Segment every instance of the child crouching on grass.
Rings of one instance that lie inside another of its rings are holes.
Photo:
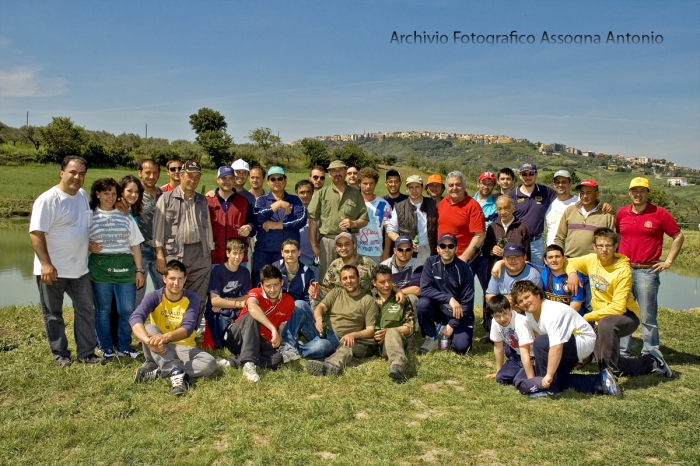
[[[533,334],[527,323],[527,318],[513,310],[507,295],[497,294],[489,299],[487,305],[493,320],[490,331],[490,338],[494,345],[494,352],[496,363],[496,373],[488,374],[487,377],[494,379],[499,383],[507,385],[516,384],[518,380],[522,380],[534,377],[535,373],[530,353],[530,349],[534,340]]]

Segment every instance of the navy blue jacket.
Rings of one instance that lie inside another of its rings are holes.
[[[258,226],[257,238],[255,248],[257,250],[269,252],[280,252],[282,243],[287,239],[293,239],[299,242],[300,238],[299,230],[307,224],[307,214],[306,209],[298,196],[289,194],[285,192],[283,200],[291,205],[291,212],[288,216],[283,209],[279,209],[275,212],[272,211],[271,206],[276,200],[273,194],[269,193],[259,197],[256,202],[254,211]],[[264,221],[283,221],[283,230],[275,230],[265,231],[263,227]]]
[[[424,264],[421,279],[421,298],[425,297],[447,307],[452,296],[459,301],[464,313],[463,319],[473,322],[474,318],[473,308],[474,302],[474,275],[469,266],[456,256],[450,264],[445,265],[442,261],[440,255],[428,257]],[[451,319],[449,323],[454,329],[458,324],[457,319]]]
[[[289,284],[288,275],[284,261],[284,260],[274,261],[273,265],[281,271],[283,278],[283,291],[293,297],[295,301],[300,299],[310,304],[309,297],[309,286],[316,281],[313,271],[305,265],[300,263],[298,271],[290,283]]]

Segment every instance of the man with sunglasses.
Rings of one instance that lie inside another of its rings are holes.
[[[289,194],[285,191],[287,178],[283,168],[279,166],[273,166],[267,172],[267,182],[270,192],[259,197],[256,202],[255,214],[259,227],[255,248],[253,274],[253,282],[256,286],[260,280],[259,273],[264,265],[273,263],[282,259],[280,246],[286,239],[292,239],[298,243],[300,239],[300,229],[307,223],[307,215],[305,207],[298,196]]]
[[[429,257],[424,264],[420,284],[421,295],[417,303],[417,313],[422,335],[426,338],[418,351],[421,355],[438,349],[438,330],[435,323],[439,323],[442,329],[440,333],[452,339],[452,348],[459,354],[465,354],[472,345],[474,315],[473,311],[474,297],[474,277],[470,267],[456,255],[457,236],[449,231],[441,234],[438,240],[439,255]]]
[[[522,184],[508,194],[515,204],[515,217],[527,226],[530,236],[531,262],[539,266],[544,266],[544,242],[543,235],[546,213],[552,203],[557,197],[556,191],[550,187],[535,183],[538,175],[536,164],[530,162],[526,162],[520,165],[519,172]]]
[[[182,168],[183,162],[179,159],[169,159],[166,165],[168,175],[170,180],[167,184],[163,185],[160,189],[164,192],[171,191],[181,184],[180,173]]]
[[[420,293],[420,280],[424,263],[417,258],[413,258],[414,244],[410,237],[405,235],[396,237],[394,249],[394,255],[380,264],[390,267],[392,274],[392,283],[397,287],[408,297],[415,309]]]
[[[320,190],[324,185],[326,176],[325,175],[326,172],[324,167],[320,166],[316,166],[311,169],[308,179],[312,184],[314,189],[314,192]]]

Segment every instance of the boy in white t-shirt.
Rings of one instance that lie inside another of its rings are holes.
[[[515,283],[511,292],[511,297],[518,306],[526,312],[528,324],[539,336],[535,338],[533,349],[535,360],[535,371],[536,377],[520,381],[516,385],[519,391],[532,397],[540,397],[558,393],[568,388],[584,393],[605,394],[621,397],[623,392],[618,388],[616,378],[607,367],[598,374],[570,374],[576,365],[590,355],[593,351],[596,339],[596,334],[586,320],[570,307],[565,304],[547,300],[543,290],[528,279]]]
[[[512,309],[508,297],[501,294],[497,294],[489,299],[487,303],[493,320],[490,331],[490,339],[494,344],[494,352],[496,363],[496,373],[488,374],[487,378],[495,379],[499,383],[507,385],[516,384],[521,380],[535,377],[534,367],[531,360],[530,349],[534,340],[533,334],[527,323],[527,318],[523,315],[519,314]]]

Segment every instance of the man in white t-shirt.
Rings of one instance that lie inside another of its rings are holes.
[[[358,177],[359,187],[365,203],[369,220],[367,225],[359,229],[356,235],[357,254],[371,258],[377,264],[381,263],[382,254],[384,251],[384,233],[385,227],[392,214],[392,207],[386,199],[378,196],[374,192],[379,176],[377,171],[369,167],[364,167],[358,173]]]
[[[62,310],[65,292],[72,299],[74,310],[74,334],[77,347],[78,361],[88,364],[101,364],[105,360],[93,354],[96,344],[95,321],[92,287],[88,272],[88,257],[89,229],[92,212],[89,207],[88,194],[82,189],[88,164],[82,157],[68,156],[62,161],[59,183],[39,196],[34,203],[29,228],[29,234],[35,254],[34,261],[34,273],[37,277],[41,307],[46,332],[56,367],[68,367],[71,363]]]
[[[559,223],[562,216],[567,207],[576,203],[579,199],[578,195],[571,194],[572,182],[570,173],[566,170],[560,170],[554,173],[553,182],[553,186],[556,193],[557,197],[550,205],[546,212],[545,219],[547,230],[546,242],[545,246],[553,244]]]
[[[622,393],[618,387],[616,378],[610,369],[605,368],[598,374],[570,374],[576,365],[588,357],[593,351],[596,339],[596,334],[588,322],[570,307],[562,303],[546,300],[543,289],[528,280],[524,280],[514,284],[511,293],[512,299],[517,303],[518,307],[526,312],[528,325],[538,336],[534,339],[533,349],[535,360],[535,377],[516,381],[516,387],[522,394],[528,394],[532,397],[543,397],[556,394],[568,388],[584,393],[605,394],[621,397]]]

